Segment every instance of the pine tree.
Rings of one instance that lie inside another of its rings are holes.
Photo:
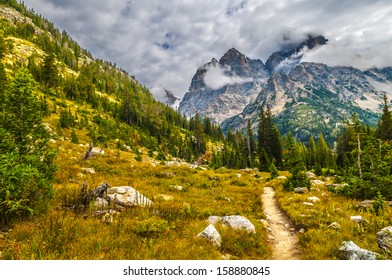
[[[246,139],[247,147],[248,165],[249,167],[253,167],[254,165],[254,164],[255,144],[253,132],[253,129],[252,131],[250,120],[248,120],[247,123],[247,130]]]
[[[322,168],[326,168],[330,166],[331,162],[330,150],[324,138],[322,132],[321,134],[320,132],[319,137],[316,147],[316,152],[317,150],[316,156],[317,164],[321,166]]]
[[[384,106],[382,115],[378,122],[376,132],[376,137],[382,140],[392,140],[392,116],[390,111],[389,110],[388,100],[385,94],[384,96]]]
[[[314,167],[316,164],[316,148],[315,141],[313,136],[311,136],[309,142],[309,163],[310,167]]]
[[[258,154],[260,163],[263,157],[262,152],[263,147],[271,161],[274,161],[277,166],[281,166],[282,162],[282,152],[283,154],[282,141],[281,136],[275,124],[274,124],[271,110],[268,106],[265,113],[262,107],[260,110],[258,128]]]
[[[58,86],[59,84],[59,73],[56,65],[55,64],[55,56],[54,54],[50,54],[45,57],[44,64],[42,68],[42,79],[45,84],[48,88],[54,88]]]
[[[52,183],[54,178],[55,168],[54,162],[55,154],[53,150],[48,146],[49,134],[44,127],[42,122],[43,118],[40,112],[40,104],[38,100],[34,95],[34,80],[27,69],[21,68],[15,75],[8,88],[5,93],[4,108],[4,112],[0,116],[0,133],[2,137],[0,148],[0,217],[10,219],[28,213],[34,213],[46,208],[48,199],[52,197],[53,193]]]

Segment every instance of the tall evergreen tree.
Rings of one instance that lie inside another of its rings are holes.
[[[261,163],[263,155],[262,150],[264,149],[270,159],[270,161],[274,161],[277,166],[282,166],[282,152],[283,154],[282,141],[281,136],[276,126],[273,121],[272,112],[269,106],[265,112],[263,108],[260,109],[258,127],[258,149],[257,147],[259,160]]]
[[[309,142],[309,163],[310,167],[314,167],[316,164],[316,148],[315,141],[313,136],[311,136]]]
[[[390,111],[389,110],[388,100],[385,94],[384,97],[384,106],[382,115],[378,122],[376,132],[376,137],[382,140],[391,140],[392,138],[392,116]]]
[[[248,120],[247,123],[246,141],[247,147],[248,165],[249,167],[253,167],[254,165],[254,164],[255,144],[253,131],[251,125],[250,120]]]
[[[57,67],[55,63],[55,56],[52,52],[52,54],[50,54],[45,57],[44,64],[42,68],[42,79],[45,84],[48,88],[54,88],[58,86],[59,84],[59,72]]]
[[[0,132],[1,136],[0,155],[0,217],[11,218],[16,215],[35,212],[46,208],[48,199],[53,195],[52,183],[54,178],[55,169],[54,160],[55,154],[53,150],[48,146],[49,134],[44,127],[42,122],[43,118],[40,112],[40,104],[34,93],[35,88],[34,84],[34,80],[27,69],[21,68],[15,75],[14,79],[10,83],[5,95],[4,102],[4,112],[0,114]]]

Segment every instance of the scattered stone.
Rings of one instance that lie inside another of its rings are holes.
[[[255,228],[255,226],[246,218],[242,216],[236,215],[232,215],[234,216],[226,216],[222,218],[222,223],[229,226],[234,229],[243,230],[245,230],[250,233],[256,233]]]
[[[352,216],[351,215],[350,220],[354,221],[358,223],[361,223],[366,222],[363,218],[362,216]]]
[[[329,194],[325,193],[322,193],[321,196],[324,197],[329,197]]]
[[[315,186],[320,186],[325,184],[325,182],[318,180],[311,180],[311,184]]]
[[[335,222],[332,223],[327,227],[330,228],[337,230],[341,229],[341,227],[339,223]]]
[[[306,199],[314,203],[318,202],[321,200],[317,197],[309,197]]]
[[[308,177],[310,179],[315,179],[316,178],[316,174],[312,172],[309,171],[305,173]]]
[[[383,250],[390,252],[392,251],[392,226],[391,226],[383,228],[381,231],[380,230],[377,234],[377,239],[379,247],[380,248]]]
[[[98,210],[94,212],[95,214],[95,216],[100,217],[106,214],[109,214],[113,215],[111,216],[120,215],[120,212],[110,209],[111,210]]]
[[[95,147],[94,146],[91,150],[91,156],[95,156],[102,155],[105,153],[103,149]]]
[[[269,234],[268,237],[269,240],[275,240],[275,237],[273,235]]]
[[[297,187],[299,188],[295,188],[294,191],[295,193],[299,193],[301,194],[305,193],[309,193],[309,191],[307,187]]]
[[[205,230],[201,232],[196,236],[201,237],[202,237],[210,241],[215,246],[220,247],[221,245],[222,239],[220,235],[212,223],[209,226],[204,229]]]
[[[349,260],[375,260],[377,255],[376,253],[363,249],[358,246],[352,241],[344,241],[339,248],[340,256],[342,259]]]
[[[154,200],[161,201],[170,201],[174,200],[174,197],[170,195],[162,194],[156,194],[158,195],[154,195]]]
[[[5,237],[1,232],[0,235],[0,239],[4,239]]]
[[[92,168],[80,168],[81,170],[92,175],[95,174],[95,170]]]
[[[392,208],[392,201],[387,201],[387,205],[391,206]]]
[[[109,205],[108,201],[100,197],[97,197],[95,201],[94,200],[93,205],[94,209],[107,209]]]
[[[242,175],[238,173],[236,174],[237,178],[241,178],[242,176]]]
[[[96,198],[100,197],[102,198],[107,191],[110,186],[107,182],[104,182],[104,183],[95,189],[90,191],[89,197],[90,196],[92,198]],[[86,190],[87,186],[86,181],[83,186],[81,191],[82,193]]]
[[[374,202],[374,200],[365,200],[363,201],[362,201],[355,206],[358,208],[362,208],[366,209],[372,207]]]
[[[233,257],[229,254],[224,254],[226,255],[221,255],[221,259],[224,260],[231,260],[231,257]]]
[[[315,205],[313,203],[305,202],[303,203],[307,206],[313,207]]]
[[[149,206],[153,204],[153,202],[149,199],[133,188],[128,186],[123,186],[119,187],[114,187],[110,188],[107,190],[108,194],[107,196],[113,201],[121,206],[127,207],[138,206],[136,205],[143,206]]]
[[[177,167],[181,166],[181,163],[176,161],[168,161],[166,162],[166,166],[174,167],[172,166]]]
[[[304,234],[306,232],[304,228],[301,228],[299,231],[300,234]]]
[[[270,227],[270,226],[267,220],[262,219],[258,220],[261,222],[264,228],[266,228]]]
[[[168,178],[173,178],[174,176],[174,174],[170,172],[164,172],[163,171],[162,176]]]
[[[222,217],[216,216],[210,216],[207,221],[209,221],[207,222],[214,225],[222,221]]]
[[[55,144],[56,142],[56,140],[55,139],[51,139],[50,138],[49,143]]]
[[[175,190],[182,191],[184,190],[184,187],[182,186],[171,186],[171,188]]]
[[[295,228],[290,228],[289,230],[292,232],[296,231],[295,230]]]
[[[278,176],[277,179],[285,180],[288,178],[286,176],[280,175],[282,176]]]

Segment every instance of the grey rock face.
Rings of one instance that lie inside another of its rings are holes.
[[[220,247],[222,242],[222,239],[220,235],[216,229],[213,224],[211,224],[196,236],[201,237],[202,237],[210,241],[215,246]]]
[[[321,132],[330,137],[326,140],[332,141],[338,134],[341,126],[347,115],[357,112],[359,118],[369,124],[376,125],[385,92],[390,100],[392,96],[392,67],[380,69],[375,68],[364,71],[351,67],[341,66],[332,67],[324,64],[301,61],[305,52],[317,47],[321,48],[329,41],[322,36],[309,36],[302,43],[286,46],[281,50],[272,54],[265,64],[260,60],[249,58],[235,49],[230,49],[219,61],[215,59],[199,68],[193,78],[189,88],[182,101],[179,108],[182,113],[189,117],[193,116],[197,113],[202,117],[207,116],[214,122],[221,125],[223,131],[227,132],[229,128],[233,131],[244,128],[248,119],[255,126],[259,109],[268,105],[275,116],[276,123],[283,134],[290,130],[300,141],[307,141],[310,135],[317,135]]]
[[[242,216],[236,215],[232,215],[234,216],[226,216],[222,217],[222,224],[227,225],[234,229],[240,230],[244,230],[250,233],[256,233],[255,228],[255,226],[246,218]]]
[[[149,199],[133,188],[128,186],[123,186],[119,187],[114,187],[110,188],[107,190],[108,194],[108,198],[113,201],[117,204],[124,207],[130,207],[139,205],[140,206],[149,206],[153,204],[153,202]]]
[[[352,241],[344,241],[339,248],[340,255],[342,259],[349,260],[375,260],[377,256],[377,254],[373,252],[363,249],[358,246]]]
[[[384,228],[380,231],[377,234],[377,238],[378,244],[380,248],[389,252],[391,252],[392,250],[392,226],[390,226],[385,228]]]

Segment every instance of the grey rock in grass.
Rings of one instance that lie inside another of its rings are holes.
[[[314,197],[309,197],[306,199],[313,203],[318,202],[321,200],[317,197],[313,196]]]
[[[201,237],[206,239],[211,242],[212,242],[213,245],[217,247],[220,247],[222,242],[222,239],[220,235],[213,224],[211,224],[201,232],[196,236]]]
[[[294,191],[295,193],[299,193],[301,194],[305,193],[309,193],[309,191],[307,187],[297,187],[299,188],[295,188]]]
[[[368,250],[364,249],[363,249],[358,246],[352,241],[344,241],[339,248],[340,257],[345,260],[376,260],[377,254]]]
[[[97,197],[95,201],[93,203],[93,207],[94,209],[98,209],[103,210],[108,208],[109,204],[107,200],[100,197]]]
[[[335,222],[332,223],[327,227],[330,228],[337,230],[341,229],[341,227],[339,223]]]
[[[364,223],[367,221],[361,216],[352,216],[351,215],[350,220],[354,221],[358,223]]]
[[[374,200],[365,200],[363,201],[362,201],[355,206],[358,208],[365,208],[365,209],[369,208],[373,206]]]
[[[114,187],[110,188],[107,190],[108,194],[107,197],[112,201],[117,204],[121,206],[127,207],[138,206],[149,206],[153,204],[153,202],[149,199],[133,188],[128,186],[122,186],[120,187]]]
[[[232,215],[234,216],[226,216],[222,217],[222,223],[225,225],[227,225],[234,229],[241,230],[245,230],[250,233],[256,233],[255,228],[255,226],[246,218],[242,216],[236,215]]]
[[[381,231],[380,230],[377,234],[377,239],[379,247],[384,250],[390,252],[392,251],[392,226],[391,226],[383,228]]]

